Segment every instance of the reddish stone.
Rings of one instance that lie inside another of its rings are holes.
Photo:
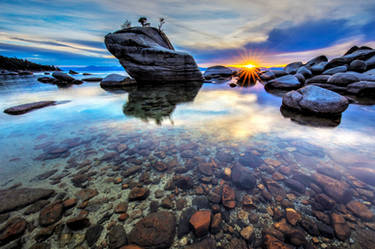
[[[222,220],[222,216],[221,213],[216,213],[213,217],[211,225],[211,229],[212,233],[218,233],[220,230]]]
[[[72,199],[68,199],[63,202],[63,206],[66,210],[67,209],[74,207],[77,203],[77,199],[75,198],[70,198]]]
[[[349,185],[343,181],[340,181],[335,179],[328,176],[317,173],[316,172],[313,176],[314,180],[324,189],[325,193],[329,195],[330,197],[339,202],[345,203],[349,201],[352,197],[352,193],[351,193]]]
[[[203,236],[208,233],[209,228],[211,220],[211,211],[209,210],[199,210],[192,215],[189,221],[190,223],[194,228],[194,229],[196,236],[200,237]]]
[[[39,218],[39,224],[42,226],[48,226],[53,224],[61,219],[63,212],[63,205],[60,200],[57,202],[53,203],[45,207],[40,211]]]
[[[127,245],[120,248],[121,249],[143,249],[143,248],[136,245]]]
[[[170,248],[173,242],[175,236],[176,228],[176,218],[172,213],[164,211],[160,211],[162,212],[153,213],[140,220],[134,227],[128,236],[129,244],[136,244],[143,247],[148,248]]]
[[[346,223],[345,219],[342,215],[334,213],[331,216],[331,218],[333,225],[334,230],[337,238],[343,241],[344,241],[350,237],[351,232],[350,228]]]
[[[0,236],[0,246],[18,238],[25,232],[26,228],[26,220],[25,220],[22,218],[17,217],[12,219],[5,225],[5,229]]]
[[[289,223],[294,226],[300,221],[302,217],[301,218],[301,214],[300,214],[295,210],[291,208],[286,208],[286,216]]]
[[[116,207],[114,211],[116,213],[126,213],[128,208],[128,203],[124,202],[120,202],[122,203],[119,203]]]
[[[367,221],[371,220],[374,218],[374,214],[363,204],[358,201],[353,200],[347,204],[347,208],[355,215]]]
[[[272,236],[268,234],[266,234],[264,238],[264,243],[267,249],[292,249],[293,247],[286,244]]]
[[[83,189],[79,191],[76,194],[77,197],[83,201],[86,201],[96,196],[97,194],[98,196],[98,191],[95,189]]]
[[[200,163],[198,166],[198,168],[199,172],[203,174],[204,175],[208,176],[212,176],[214,172],[213,169],[212,164],[208,163]]]
[[[222,202],[225,208],[231,209],[235,208],[236,204],[235,199],[235,192],[229,185],[225,185],[223,186],[222,195]]]
[[[149,190],[149,189],[141,187],[135,187],[130,191],[129,196],[129,201],[142,200],[146,199],[148,196],[150,191]]]
[[[122,213],[118,218],[119,221],[124,221],[130,216],[126,213]]]

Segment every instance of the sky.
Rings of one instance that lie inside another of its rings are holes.
[[[295,61],[306,61],[315,56],[324,54],[332,58],[344,54],[352,45],[366,45],[375,47],[375,0],[369,0],[237,0],[204,0],[200,1],[168,0],[53,0],[0,0],[0,54],[13,57],[26,58],[34,62],[62,66],[119,66],[118,62],[106,49],[103,41],[106,34],[118,30],[126,19],[132,21],[133,26],[140,25],[136,22],[140,16],[147,16],[152,25],[157,26],[159,17],[163,17],[167,20],[163,28],[176,49],[190,52],[201,67],[219,64],[224,65],[242,64],[244,60],[253,60],[261,66],[283,65]]]

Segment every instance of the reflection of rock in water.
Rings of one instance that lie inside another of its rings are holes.
[[[188,85],[181,84],[175,85],[149,86],[139,86],[135,89],[129,91],[128,102],[123,107],[123,111],[125,115],[132,116],[147,121],[152,118],[159,125],[166,118],[170,118],[177,104],[188,102],[192,102],[196,96],[202,84],[200,83],[191,83]]]
[[[304,125],[316,127],[335,127],[339,125],[341,121],[341,115],[335,115],[331,117],[325,116],[317,116],[310,114],[304,114],[297,112],[294,111],[284,107],[285,106],[281,106],[280,111],[284,118],[290,118],[292,121],[302,125]]]

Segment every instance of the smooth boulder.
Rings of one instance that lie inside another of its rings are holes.
[[[293,75],[287,75],[268,81],[265,86],[268,88],[285,89],[297,89],[302,86],[301,85],[300,81]]]
[[[111,74],[107,76],[101,81],[100,86],[104,88],[111,88],[122,87],[127,86],[136,85],[136,81],[128,77],[122,75],[116,74]]]
[[[295,74],[297,72],[298,68],[300,68],[303,64],[303,63],[299,61],[300,62],[295,62],[291,63],[284,67],[284,71],[289,74]]]
[[[67,74],[59,71],[54,71],[56,72],[53,72],[52,76],[56,79],[60,81],[66,82],[70,82],[69,83],[74,81],[75,79]]]
[[[282,101],[283,105],[289,108],[303,112],[312,113],[322,115],[336,114],[340,114],[345,111],[348,106],[349,102],[347,98],[341,95],[329,90],[313,85],[309,85],[295,91],[292,91],[285,94]]]
[[[203,77],[193,57],[186,52],[176,51],[165,34],[161,31],[152,27],[133,27],[120,30],[116,32],[105,35],[105,44],[108,50],[118,59],[129,75],[139,83],[149,83],[158,84],[176,82],[187,82],[202,81]]]
[[[224,66],[223,66],[217,65],[219,66],[214,66],[207,68],[207,69],[204,74],[205,79],[208,79],[222,77],[228,77],[232,76],[233,72],[232,70]]]

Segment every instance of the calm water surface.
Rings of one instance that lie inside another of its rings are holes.
[[[125,223],[126,232],[130,231],[139,218],[148,214],[149,201],[155,200],[154,192],[159,189],[163,190],[166,183],[175,175],[191,176],[195,186],[202,185],[209,189],[220,185],[224,179],[237,193],[237,207],[229,212],[232,218],[225,222],[239,232],[242,227],[251,224],[255,227],[255,238],[252,243],[260,243],[262,229],[277,223],[268,208],[284,208],[267,184],[267,180],[272,180],[290,195],[284,196],[302,216],[318,221],[311,211],[315,206],[303,201],[314,200],[314,195],[318,190],[294,175],[312,176],[318,169],[327,168],[319,173],[346,183],[354,193],[354,197],[374,213],[374,179],[356,178],[351,174],[354,167],[375,170],[375,105],[351,105],[343,114],[341,120],[325,120],[291,114],[280,109],[281,97],[266,92],[261,84],[246,88],[231,88],[226,84],[180,85],[172,86],[131,88],[126,91],[107,91],[100,88],[99,83],[87,83],[67,88],[58,88],[54,85],[40,83],[36,80],[39,75],[21,77],[5,78],[0,79],[0,109],[35,101],[46,100],[70,101],[66,103],[33,111],[24,115],[12,116],[0,112],[0,186],[4,189],[19,183],[26,187],[52,188],[65,193],[67,197],[73,197],[80,187],[96,188],[100,194],[96,199],[107,197],[110,201],[90,212],[92,224],[99,218],[122,198],[126,199],[130,189],[121,190],[121,185],[113,184],[113,179],[121,176],[121,171],[141,164],[143,170],[120,180],[127,185],[137,182],[151,190],[150,198],[142,202],[129,204],[129,213],[140,208],[144,214]],[[346,219],[352,230],[352,236],[343,242],[336,239],[326,239],[320,235],[315,246],[320,247],[335,245],[339,248],[361,248],[355,233],[361,229],[370,230],[375,228],[371,222],[363,220],[354,214],[354,220]],[[244,190],[223,176],[223,170],[237,165],[249,168],[256,175],[257,185],[253,190]],[[240,197],[249,193],[254,199],[255,205],[249,212],[263,218],[255,222],[247,220],[244,224],[238,224],[237,215],[242,209]],[[284,181],[290,177],[306,185],[306,192],[301,194],[286,186]],[[206,180],[197,168],[200,163],[211,163],[215,173]],[[72,180],[84,168],[91,176],[80,186],[74,186]],[[192,200],[198,196],[196,188],[179,195],[187,200],[186,206],[192,206]],[[166,171],[160,172],[150,167],[157,162],[166,165]],[[267,200],[262,193],[265,185],[275,200]],[[37,178],[42,174],[52,170],[56,171],[47,179]],[[146,172],[151,181],[147,182],[139,178]],[[191,232],[187,236],[189,244],[196,240]],[[255,162],[241,163],[241,159],[249,157]],[[313,236],[305,231],[306,239],[310,242]],[[180,242],[177,236],[173,245],[178,248]],[[227,238],[215,239],[224,245]],[[50,238],[53,246],[60,238]],[[177,168],[186,168],[186,172],[178,173]],[[172,212],[178,216],[181,211],[174,208]],[[175,191],[165,191],[165,196]],[[104,72],[93,76],[105,76]],[[324,210],[328,215],[333,211]],[[20,210],[14,214],[23,214]]]

